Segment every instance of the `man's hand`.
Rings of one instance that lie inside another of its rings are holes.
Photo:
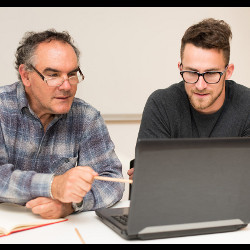
[[[83,199],[84,196],[91,190],[92,184],[94,180],[94,177],[98,175],[92,168],[88,167],[82,167],[78,166],[78,167],[73,168],[66,172],[65,174],[58,176],[55,177],[52,184],[52,194],[54,198],[55,199],[63,203],[80,203]]]
[[[73,213],[72,202],[79,203],[83,200],[83,198],[91,189],[94,177],[98,175],[92,168],[88,167],[77,167],[71,169],[64,174],[59,176],[55,176],[52,184],[51,189],[54,200],[50,198],[43,197],[39,197],[26,203],[26,207],[31,209],[34,214],[39,214],[42,218],[49,219],[53,219],[65,217]]]
[[[129,175],[129,179],[132,180],[133,180],[134,168],[132,168],[128,170],[127,174]]]
[[[39,197],[26,203],[26,207],[31,209],[34,214],[39,214],[42,218],[47,219],[56,219],[65,217],[73,213],[73,209],[71,205],[71,203],[66,204],[52,199],[43,197]]]

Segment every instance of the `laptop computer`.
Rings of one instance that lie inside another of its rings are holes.
[[[208,138],[206,139],[179,139],[139,140],[136,148],[134,180],[132,186],[132,194],[129,208],[106,208],[97,210],[96,213],[103,222],[125,239],[151,239],[186,236],[233,231],[246,227],[250,221],[250,138]]]

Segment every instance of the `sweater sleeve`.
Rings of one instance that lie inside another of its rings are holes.
[[[155,91],[148,99],[144,109],[143,115],[139,132],[138,139],[155,138],[169,138],[171,137],[171,133],[167,114],[165,109],[162,104],[161,99],[159,95],[159,91]]]
[[[248,115],[248,120],[247,118],[246,126],[244,127],[246,127],[243,133],[243,137],[250,137],[250,115]]]

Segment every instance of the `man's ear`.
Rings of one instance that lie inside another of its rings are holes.
[[[19,73],[21,77],[23,84],[27,87],[29,87],[30,86],[29,73],[26,69],[26,68],[24,64],[21,64],[19,67]]]
[[[229,80],[231,77],[234,71],[234,64],[229,64],[226,74],[226,80]]]
[[[182,68],[181,70],[182,67],[182,63],[180,62],[178,62],[178,67],[181,72]]]

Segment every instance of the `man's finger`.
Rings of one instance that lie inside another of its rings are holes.
[[[87,182],[90,184],[92,184],[94,180],[94,177],[99,175],[98,174],[98,173],[93,170],[93,169],[89,167],[85,167],[79,166],[75,168],[80,171],[80,175],[79,176],[82,181]]]
[[[26,207],[28,208],[32,208],[36,206],[43,205],[41,204],[46,204],[51,202],[51,200],[52,199],[43,197],[39,197],[37,198],[32,200],[26,203]]]
[[[48,204],[43,204],[45,205],[39,205],[32,208],[32,212],[35,214],[41,215],[43,218],[45,215],[49,214],[53,214],[53,210],[54,211],[52,206]],[[42,216],[43,214],[44,216]]]

